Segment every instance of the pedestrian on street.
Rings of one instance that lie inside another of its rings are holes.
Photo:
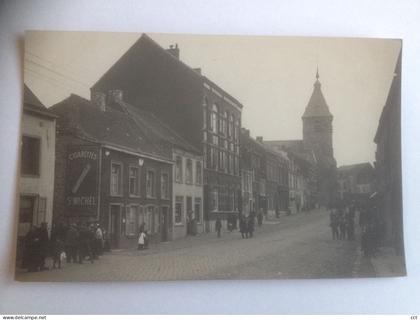
[[[95,238],[95,246],[96,252],[98,256],[103,254],[103,233],[101,228],[99,224],[96,225]]]
[[[260,210],[257,217],[258,221],[258,226],[260,227],[262,226],[263,218],[263,213],[260,211],[262,210]]]
[[[222,224],[220,219],[219,216],[216,220],[215,224],[215,228],[217,232],[217,235],[220,239],[221,235],[221,232]]]
[[[144,230],[143,229],[140,233],[138,241],[138,248],[136,249],[140,250],[144,250],[145,249],[146,239],[147,238],[146,234]]]
[[[39,270],[39,266],[40,248],[39,234],[37,228],[32,225],[25,237],[25,249],[24,258],[26,267],[28,272],[34,272]]]
[[[91,245],[92,241],[94,238],[93,234],[86,225],[82,225],[80,228],[79,234],[78,249],[79,255],[78,259],[80,264],[82,264],[84,259],[88,256],[91,263],[95,262],[93,261],[94,257],[92,251]]]
[[[67,230],[65,238],[65,248],[67,263],[71,262],[75,263],[77,262],[78,250],[78,243],[79,233],[75,224],[72,224],[68,230]]]
[[[46,222],[42,222],[40,228],[38,229],[39,235],[40,247],[39,268],[41,271],[44,270],[48,270],[48,269],[45,265],[46,259],[49,255],[50,251],[50,241]]]
[[[339,225],[338,221],[337,210],[334,208],[333,207],[330,213],[330,227],[332,231],[332,238],[333,240],[337,240],[339,237],[339,229],[338,225]]]
[[[247,224],[244,216],[241,216],[240,221],[240,230],[242,238],[248,238],[247,228]]]
[[[253,215],[250,215],[247,220],[248,220],[247,223],[247,231],[250,238],[254,237],[253,236],[254,229],[255,223],[255,219]]]

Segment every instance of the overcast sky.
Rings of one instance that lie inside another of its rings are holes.
[[[180,59],[192,68],[200,67],[205,75],[240,101],[244,106],[242,114],[242,125],[251,130],[251,136],[262,136],[267,140],[302,139],[302,124],[301,117],[311,95],[317,66],[319,70],[321,87],[333,117],[333,134],[334,154],[338,165],[366,162],[373,162],[376,146],[373,141],[380,115],[387,96],[401,44],[399,40],[331,38],[307,38],[185,35],[149,34],[153,39],[166,48],[175,43],[180,47]],[[142,34],[135,33],[47,32],[30,32],[26,34],[25,47],[24,79],[27,84],[47,107],[75,93],[89,99],[89,89]]]

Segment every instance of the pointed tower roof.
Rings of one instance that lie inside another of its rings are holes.
[[[317,67],[316,80],[314,84],[314,88],[311,96],[302,118],[317,117],[333,117],[329,110],[328,106],[321,90],[321,84],[319,80],[319,72]]]

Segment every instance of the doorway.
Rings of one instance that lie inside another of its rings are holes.
[[[169,239],[168,235],[169,219],[169,207],[163,206],[165,207],[161,207],[161,241],[164,242],[168,241]]]
[[[117,248],[119,247],[120,237],[120,231],[121,227],[120,223],[121,209],[121,205],[117,204],[119,205],[110,205],[110,218],[109,233],[111,248]]]

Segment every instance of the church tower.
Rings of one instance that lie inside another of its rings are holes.
[[[333,116],[330,112],[327,104],[321,89],[321,84],[319,80],[319,73],[317,68],[316,79],[313,91],[302,117],[303,125],[303,143],[305,151],[313,157],[317,164],[318,200],[321,205],[330,205],[334,197],[333,193],[336,186],[335,174],[336,168],[336,163],[333,152],[333,142],[332,138],[333,130],[332,124],[333,120]]]

